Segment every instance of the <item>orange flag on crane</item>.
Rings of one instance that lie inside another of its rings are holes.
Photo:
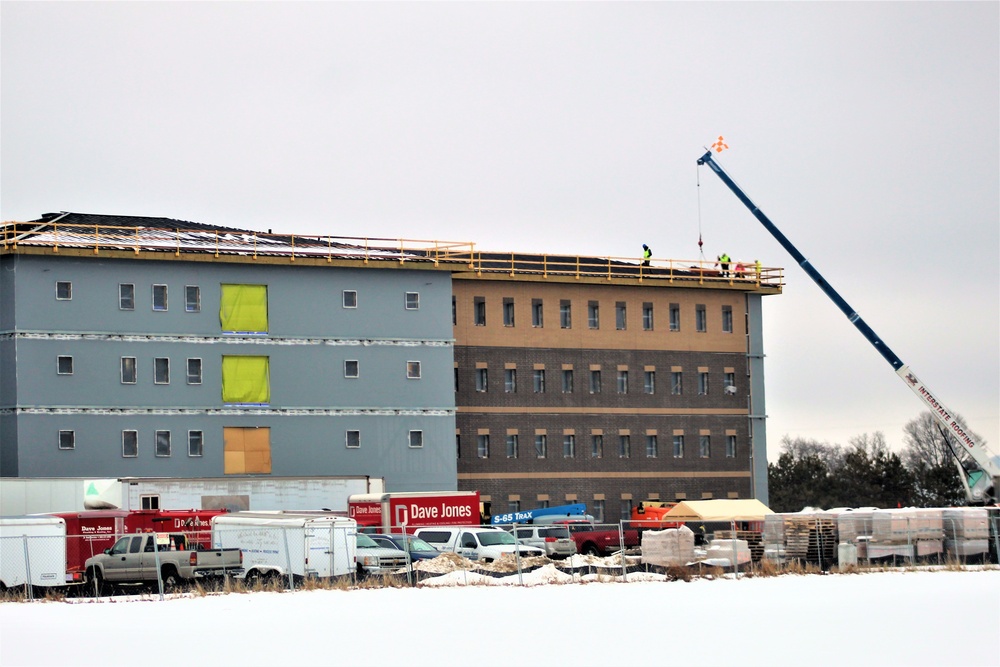
[[[727,144],[724,142],[724,138],[721,136],[719,136],[717,141],[713,145],[712,143],[712,147],[718,154],[724,150],[729,148]]]

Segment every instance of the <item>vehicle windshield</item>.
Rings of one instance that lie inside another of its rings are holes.
[[[479,541],[483,546],[512,545],[516,544],[514,537],[507,531],[485,531],[479,534]]]
[[[357,540],[357,548],[377,548],[380,546],[370,537],[362,533],[358,533],[356,536]]]
[[[434,547],[420,538],[416,537],[411,537],[408,541],[410,551],[437,551]]]

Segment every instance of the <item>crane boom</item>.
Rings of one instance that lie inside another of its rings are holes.
[[[710,150],[697,160],[699,165],[708,165],[723,182],[761,223],[835,304],[893,368],[896,373],[925,404],[940,425],[958,441],[980,469],[964,473],[962,481],[968,501],[972,503],[987,503],[993,498],[1000,487],[1000,458],[992,454],[979,439],[960,425],[952,412],[922,383],[908,366],[886,345],[860,316],[759,208],[752,201],[712,157]]]

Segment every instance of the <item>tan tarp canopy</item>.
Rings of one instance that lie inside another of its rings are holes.
[[[762,521],[764,516],[773,513],[767,506],[755,499],[715,499],[709,500],[680,502],[665,515],[664,519],[673,519],[689,521]]]

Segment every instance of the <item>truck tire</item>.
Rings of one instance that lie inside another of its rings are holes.
[[[599,557],[602,555],[599,549],[596,544],[590,543],[584,544],[583,552],[585,555]]]
[[[87,571],[87,579],[92,582],[92,588],[96,596],[100,597],[109,595],[111,591],[110,585],[107,583],[99,570],[95,568],[92,568]]]
[[[164,589],[165,592],[171,592],[175,591],[179,588],[182,581],[177,572],[173,567],[168,566],[164,568],[161,575]]]

